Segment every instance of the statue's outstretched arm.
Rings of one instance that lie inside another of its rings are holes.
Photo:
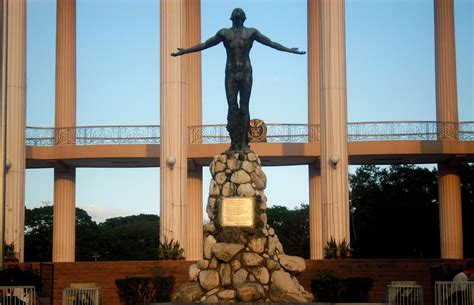
[[[178,51],[174,53],[171,53],[171,56],[178,56],[189,53],[197,52],[214,46],[218,44],[222,41],[222,34],[221,36],[219,31],[216,35],[210,38],[204,42],[197,44],[189,48],[177,48]]]
[[[269,38],[266,36],[262,34],[257,30],[254,34],[255,40],[265,45],[280,51],[282,51],[297,54],[303,54],[307,53],[305,51],[301,51],[297,48],[289,48],[282,45],[280,43],[274,42]]]

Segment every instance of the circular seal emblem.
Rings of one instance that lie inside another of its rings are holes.
[[[267,127],[263,120],[257,119],[250,120],[249,138],[250,142],[267,142],[266,138],[267,134]]]

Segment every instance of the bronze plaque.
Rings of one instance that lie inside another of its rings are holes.
[[[229,226],[242,227],[254,227],[254,212],[255,214],[254,200],[251,198],[233,197],[235,198],[224,198],[222,202],[221,211],[221,223],[223,227]]]

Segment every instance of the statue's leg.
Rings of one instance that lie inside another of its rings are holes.
[[[248,134],[250,126],[250,121],[249,104],[252,87],[253,78],[252,77],[252,71],[246,73],[239,83],[240,99],[240,109],[242,120],[241,122],[242,126],[242,149],[248,149],[249,138]]]
[[[233,73],[226,72],[225,83],[226,96],[228,105],[227,123],[226,127],[229,133],[231,140],[231,150],[235,150],[240,149],[240,144],[239,146],[241,129],[239,125],[239,110],[237,101],[238,87],[237,82]]]

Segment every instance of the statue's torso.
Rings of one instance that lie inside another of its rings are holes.
[[[251,73],[251,64],[249,56],[249,53],[253,45],[254,39],[254,34],[256,30],[252,28],[234,28],[224,29],[219,32],[223,38],[223,42],[226,49],[227,54],[226,73],[249,72]]]

